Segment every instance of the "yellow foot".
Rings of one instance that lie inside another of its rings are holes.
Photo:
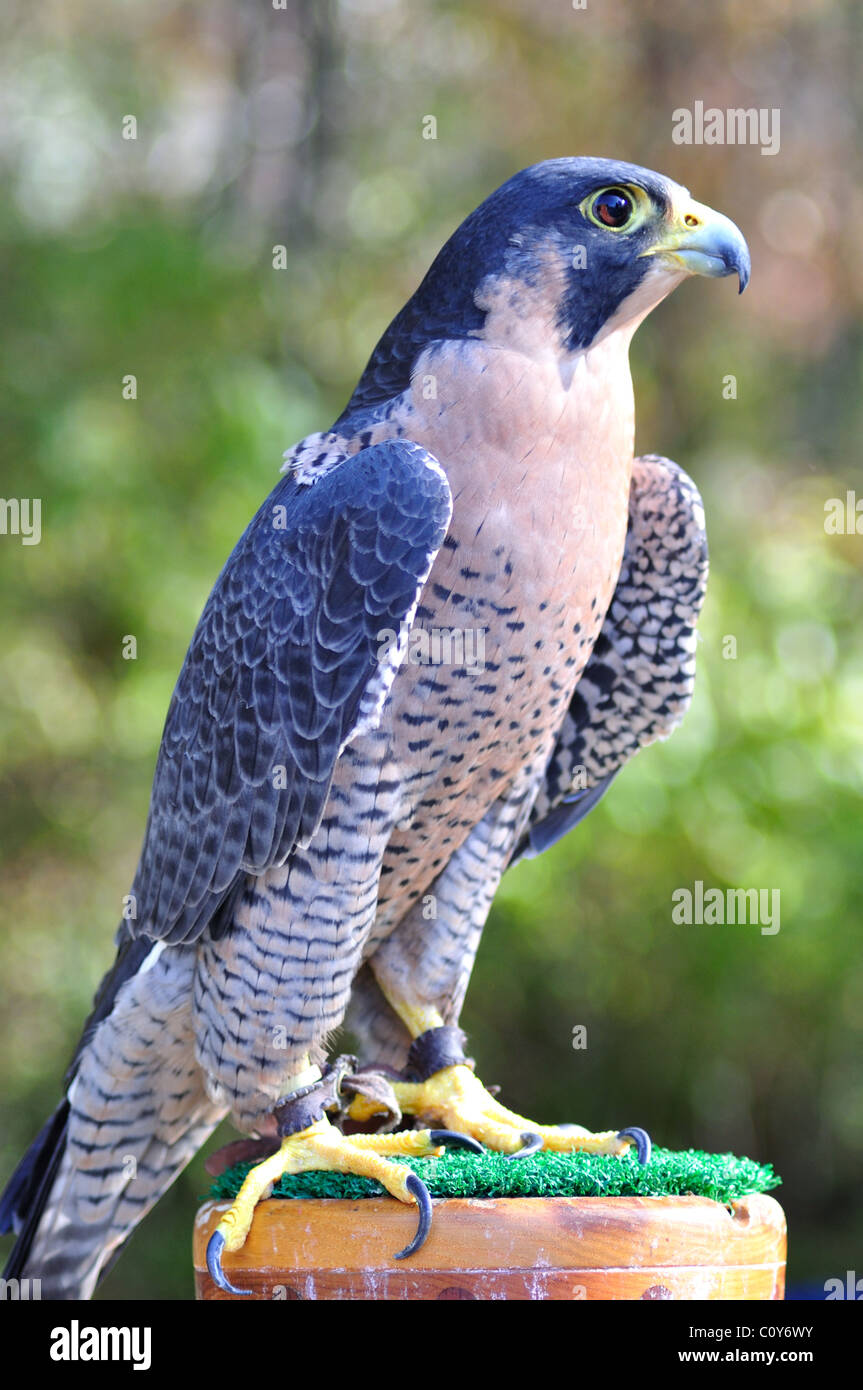
[[[596,1154],[621,1155],[634,1145],[640,1163],[647,1164],[652,1144],[646,1132],[638,1127],[594,1134],[577,1125],[557,1126],[537,1125],[503,1106],[489,1093],[467,1064],[446,1066],[421,1083],[394,1082],[394,1090],[401,1109],[425,1123],[439,1123],[468,1135],[494,1149],[514,1157],[523,1157],[540,1149],[562,1152],[583,1151]],[[351,1119],[361,1119],[362,1098],[358,1097],[351,1106]]]
[[[222,1268],[222,1253],[238,1251],[246,1240],[256,1204],[270,1195],[273,1186],[281,1176],[309,1171],[334,1171],[370,1177],[379,1181],[393,1197],[419,1208],[419,1223],[415,1238],[395,1258],[407,1258],[422,1246],[430,1229],[432,1212],[430,1196],[424,1183],[410,1169],[388,1162],[385,1155],[411,1155],[421,1157],[442,1154],[445,1142],[475,1147],[469,1138],[442,1130],[418,1130],[387,1134],[356,1134],[346,1137],[324,1117],[301,1132],[285,1137],[278,1151],[250,1170],[230,1208],[221,1219],[207,1246],[207,1267],[214,1282],[227,1293],[247,1295],[253,1291],[232,1286]]]

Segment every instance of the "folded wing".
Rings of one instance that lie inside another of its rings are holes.
[[[133,888],[136,916],[129,924],[132,934],[176,942],[195,939],[206,927],[219,931],[246,873],[256,875],[285,860],[296,846],[306,844],[320,822],[339,752],[353,738],[376,723],[404,650],[380,636],[411,622],[420,593],[449,526],[453,502],[445,475],[431,454],[410,441],[396,440],[363,449],[307,487],[286,476],[265,502],[234,549],[206,604],[170,704],[157,764],[145,840]]]

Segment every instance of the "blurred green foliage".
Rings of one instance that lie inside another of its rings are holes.
[[[753,286],[739,303],[728,284],[687,284],[640,329],[633,351],[640,449],[676,457],[704,491],[713,560],[694,706],[675,739],[640,756],[580,830],[549,854],[508,874],[490,917],[463,1019],[483,1076],[524,1112],[597,1126],[644,1124],[663,1145],[737,1151],[776,1166],[791,1227],[791,1278],[820,1282],[858,1264],[863,1221],[858,1177],[863,1136],[860,788],[863,765],[862,538],[825,534],[824,503],[859,485],[863,283],[859,263],[859,11],[845,3],[659,4],[572,7],[356,0],[277,11],[220,4],[70,8],[13,6],[3,63],[12,134],[4,153],[3,496],[42,498],[41,544],[0,536],[0,811],[3,931],[0,940],[3,1178],[52,1106],[94,988],[112,956],[110,938],[134,869],[164,712],[193,627],[219,567],[276,476],[282,450],[339,412],[374,342],[454,225],[499,181],[530,161],[563,153],[609,153],[662,169],[741,223],[754,248]],[[107,1297],[191,1297],[191,1213],[208,1183],[199,1157],[142,1228],[102,1290]],[[782,108],[782,152],[770,160],[751,148],[672,146],[671,110],[693,102]],[[711,886],[780,888],[781,931],[672,924],[671,893],[699,879]],[[137,112],[138,141],[120,140],[121,118]],[[288,270],[273,270],[272,247],[288,246]],[[437,113],[437,141],[420,135],[426,114]],[[136,375],[137,400],[123,400],[121,381]],[[575,1025],[587,1026],[588,1049],[572,1048]],[[125,636],[137,638],[137,659],[122,659]],[[727,374],[737,377],[737,399],[722,397]]]

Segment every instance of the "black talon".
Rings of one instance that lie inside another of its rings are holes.
[[[430,1143],[443,1144],[450,1147],[464,1149],[480,1155],[484,1153],[483,1146],[471,1137],[460,1132],[445,1129],[429,1130]]]
[[[217,1230],[211,1236],[207,1246],[206,1255],[207,1267],[211,1277],[220,1289],[231,1294],[243,1296],[251,1296],[253,1291],[249,1289],[243,1289],[233,1286],[227,1278],[222,1268],[221,1259],[225,1244],[225,1237]]]
[[[617,1138],[629,1137],[633,1140],[636,1148],[638,1161],[642,1166],[646,1166],[650,1159],[652,1148],[651,1140],[646,1131],[638,1127],[630,1127],[618,1131]]]
[[[394,1258],[399,1260],[407,1258],[417,1252],[423,1245],[430,1231],[432,1220],[432,1207],[430,1195],[426,1186],[416,1174],[411,1173],[407,1179],[406,1185],[407,1189],[416,1199],[419,1210],[419,1221],[416,1233],[412,1241],[402,1250],[395,1254]]]
[[[522,1133],[521,1137],[522,1141],[522,1148],[515,1152],[506,1156],[508,1160],[517,1159],[521,1159],[531,1155],[541,1150],[544,1145],[544,1141],[541,1135],[530,1131]]]

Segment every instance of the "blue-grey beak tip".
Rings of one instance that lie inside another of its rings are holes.
[[[726,243],[724,258],[728,267],[727,274],[736,273],[738,277],[738,293],[743,293],[749,283],[751,272],[751,259],[748,245],[739,229],[732,224],[729,230],[732,234]]]
[[[725,268],[720,274],[728,275],[736,274],[738,278],[738,293],[743,293],[749,283],[751,272],[751,261],[748,245],[737,228],[730,228],[729,233],[721,237],[716,247],[716,253],[720,256]]]

